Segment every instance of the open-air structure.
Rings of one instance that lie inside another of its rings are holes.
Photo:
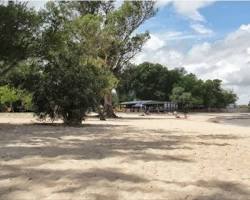
[[[140,100],[136,101],[120,102],[120,108],[126,111],[135,112],[170,112],[174,111],[178,109],[178,105],[176,103],[172,102],[163,101],[145,100]]]

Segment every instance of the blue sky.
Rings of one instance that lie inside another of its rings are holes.
[[[213,79],[218,78],[224,80],[224,87],[235,91],[239,97],[238,104],[247,104],[250,100],[250,1],[201,1],[158,1],[157,6],[159,10],[158,13],[139,28],[138,32],[150,31],[151,39],[145,45],[141,53],[134,60],[135,63],[140,63],[144,61],[157,62],[162,64],[169,68],[184,67],[188,71],[196,74],[203,79]]]
[[[232,2],[232,1],[227,2],[225,1],[219,1],[198,10],[204,17],[206,21],[205,23],[211,28],[218,33],[222,33],[230,32],[238,28],[242,24],[250,22],[250,1],[241,1],[243,2],[236,1]],[[184,16],[182,16],[176,12],[173,6],[169,5],[159,9],[158,13],[154,19],[149,20],[145,26],[150,25],[153,20],[158,22],[161,26],[165,26],[165,28],[170,28],[182,30],[188,29],[190,21]]]
[[[224,87],[235,91],[239,97],[238,104],[247,104],[250,100],[250,1],[213,1],[195,0],[197,1],[184,0],[180,1],[176,0],[157,0],[156,5],[159,10],[157,14],[142,25],[136,32],[143,32],[147,30],[150,32],[151,38],[147,41],[142,50],[132,61],[138,64],[145,61],[159,63],[169,68],[183,67],[189,72],[196,74],[199,78],[206,79],[222,79],[224,83]],[[45,1],[31,1],[30,5],[34,6],[38,9],[42,7]],[[117,5],[120,5],[122,0],[118,1]]]
[[[206,41],[211,41],[220,39],[224,37],[229,33],[234,31],[238,29],[242,24],[246,24],[250,23],[250,1],[218,1],[200,9],[199,8],[199,12],[205,19],[204,23],[206,27],[214,31],[213,37],[202,38]],[[179,31],[188,33],[192,33],[193,31],[189,24],[193,22],[189,18],[178,13],[173,5],[170,3],[165,6],[159,7],[159,10],[155,17],[151,18],[144,24],[139,29],[139,31],[143,31],[147,30],[152,33],[156,33],[168,31]],[[188,1],[191,3],[193,1]]]

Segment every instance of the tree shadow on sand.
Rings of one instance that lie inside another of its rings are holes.
[[[130,173],[121,171],[117,168],[109,168],[100,166],[100,168],[91,168],[87,170],[54,170],[50,168],[38,168],[58,158],[65,160],[81,160],[85,162],[96,161],[117,157],[123,158],[128,162],[134,162],[138,161],[145,162],[173,162],[190,165],[195,161],[191,155],[187,154],[171,154],[171,151],[178,150],[184,150],[191,151],[194,144],[197,148],[207,146],[214,146],[220,148],[230,144],[221,142],[223,138],[231,140],[242,139],[237,137],[217,135],[182,135],[177,131],[168,131],[159,129],[145,130],[139,130],[129,126],[123,125],[93,124],[84,125],[83,127],[67,127],[60,125],[42,125],[38,124],[28,125],[22,125],[0,124],[0,181],[5,181],[9,179],[22,179],[20,181],[24,183],[31,181],[33,186],[46,187],[53,187],[58,184],[63,184],[65,180],[74,183],[56,191],[56,193],[72,193],[82,190],[91,186],[102,187],[110,187],[109,183],[115,183],[126,182],[131,184],[131,188],[140,183],[148,183],[152,181],[135,173]],[[5,186],[0,188],[0,199],[13,199],[10,193],[21,191],[30,193],[29,188],[22,184],[14,185]],[[210,184],[223,189],[222,183],[215,182],[205,183],[200,182],[198,183],[185,183],[188,184],[198,184],[208,188]],[[39,162],[25,164],[25,161],[38,156]],[[200,200],[212,200],[212,198],[200,196]],[[92,194],[96,199],[101,198],[100,194]],[[116,194],[109,199],[118,199]],[[228,186],[237,190],[235,185]],[[145,191],[140,186],[137,190]],[[17,164],[16,161],[22,161]],[[223,198],[219,200],[227,200]]]
[[[59,156],[64,157],[64,159],[87,160],[95,160],[119,156],[128,157],[132,160],[157,161],[193,162],[192,157],[181,155],[170,155],[166,154],[168,151],[181,149],[186,150],[192,150],[194,146],[214,146],[221,147],[231,145],[228,143],[222,143],[223,139],[232,140],[241,139],[240,137],[228,135],[179,135],[179,131],[168,131],[159,129],[145,130],[139,130],[129,126],[123,125],[95,124],[89,124],[84,127],[67,127],[58,125],[54,126],[44,125],[21,125],[1,124],[0,135],[1,139],[0,144],[0,152],[1,160],[7,161],[32,156],[50,157],[51,158]],[[147,153],[146,150],[162,150],[165,154],[157,154]]]
[[[79,191],[83,191],[91,187],[102,188],[111,188],[122,183],[134,184],[145,183],[149,181],[135,174],[130,174],[122,172],[116,168],[107,168],[103,169],[99,168],[92,168],[86,171],[80,170],[64,170],[42,169],[26,168],[21,165],[11,166],[5,166],[1,167],[1,171],[10,177],[14,178],[15,177],[22,181],[25,184],[16,184],[9,186],[4,187],[0,187],[0,199],[10,200],[15,199],[20,199],[15,197],[15,192],[23,192],[24,194],[31,193],[39,193],[39,188],[49,188],[53,191],[51,195],[54,194],[61,195],[61,200],[65,194],[69,194],[78,193]],[[3,176],[0,176],[0,180],[3,180],[7,177]],[[21,200],[26,199],[20,196]],[[83,197],[80,199],[87,199]],[[61,189],[57,186],[60,185]],[[67,184],[65,188],[65,183]]]
[[[191,186],[201,188],[205,188],[203,189],[208,190],[205,194],[195,195],[187,195],[187,199],[198,200],[249,200],[250,198],[250,190],[249,186],[246,185],[238,182],[230,181],[219,180],[213,179],[214,180],[203,181],[205,180],[200,180],[193,182],[164,182],[168,184],[173,184],[183,188]]]
[[[120,125],[88,125],[84,128],[80,127],[49,126],[33,125],[5,125],[1,124],[0,136],[1,138],[0,145],[1,155],[1,159],[7,161],[7,160],[18,159],[29,156],[36,156],[51,157],[64,156],[65,158],[76,159],[101,159],[118,156],[132,156],[130,157],[137,160],[140,159],[150,161],[162,160],[165,161],[174,161],[191,162],[192,158],[180,156],[156,155],[147,154],[145,151],[150,149],[167,151],[180,149],[187,150],[192,150],[192,145],[205,146],[227,146],[231,144],[227,143],[215,142],[210,141],[210,136],[190,136],[178,135],[172,131],[152,130],[137,130],[131,127]],[[122,131],[126,131],[126,136],[122,136]],[[239,139],[235,137],[229,139]],[[157,134],[162,135],[159,138]],[[146,136],[151,133],[150,137]],[[217,136],[211,136],[213,138]],[[199,140],[193,140],[194,138]]]

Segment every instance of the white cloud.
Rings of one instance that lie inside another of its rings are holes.
[[[29,7],[33,7],[35,10],[39,10],[44,8],[46,4],[49,0],[42,0],[44,1],[40,0],[30,0],[32,1],[28,1],[28,5]]]
[[[201,24],[206,22],[206,20],[199,10],[214,3],[214,1],[212,0],[195,0],[197,1],[184,0],[180,1],[176,0],[156,0],[156,6],[159,7],[163,7],[168,5],[172,5],[177,13],[189,19],[193,22],[195,22],[190,25],[191,29],[192,29],[197,33],[203,35],[212,35],[213,33],[213,31],[205,26],[204,24]]]
[[[209,5],[214,2],[210,1],[204,1],[200,0],[202,1],[174,1],[173,3],[175,8],[178,13],[188,17],[193,20],[198,21],[205,21],[205,18],[200,14],[199,9],[200,9]]]
[[[159,8],[167,6],[173,2],[173,0],[155,0],[156,3],[156,7]]]
[[[186,17],[195,21],[205,21],[205,18],[200,14],[199,9],[210,5],[215,1],[209,0],[211,1],[203,0],[198,0],[194,1],[186,0],[179,1],[175,0],[159,0],[157,1],[156,2],[156,6],[159,7],[163,7],[167,5],[173,5],[177,13],[182,15]]]
[[[199,23],[195,24],[192,24],[191,27],[195,32],[200,34],[207,35],[212,35],[213,33],[214,32],[210,29],[206,27],[202,24],[197,24]]]
[[[148,51],[146,54],[144,53],[139,54],[134,61],[134,62],[138,64],[143,62],[145,61],[149,61],[155,63],[164,63],[169,67],[171,68],[171,66],[180,66],[183,58],[183,55],[179,52],[174,50],[166,51],[164,50],[166,49],[160,49],[162,50],[155,51],[151,51],[151,53]]]
[[[227,35],[224,39],[209,43],[205,42],[200,44],[194,45],[186,52],[179,50],[176,48],[169,45],[169,40],[164,39],[161,35],[153,35],[161,41],[161,48],[151,51],[148,49],[144,49],[134,61],[138,63],[145,61],[155,62],[160,63],[169,67],[185,67],[188,71],[196,74],[203,79],[211,79],[218,78],[223,80],[226,87],[233,88],[240,98],[239,103],[247,103],[250,99],[250,24],[248,25],[243,25],[237,30]],[[182,40],[183,46],[186,43]],[[179,34],[179,38],[184,35]],[[178,43],[178,40],[174,41]]]
[[[134,60],[134,62],[138,64],[140,63],[148,60],[152,62],[158,63],[162,63],[166,64],[167,63],[169,67],[174,66],[172,67],[177,67],[181,65],[182,64],[183,56],[181,52],[176,49],[172,49],[168,47],[173,43],[176,44],[178,40],[181,44],[183,42],[181,41],[193,39],[197,37],[196,35],[182,33],[182,32],[173,31],[169,31],[167,32],[155,34],[150,34],[150,38],[146,43],[143,48],[142,52],[138,54]]]
[[[156,36],[152,34],[150,36],[150,40],[147,41],[144,47],[146,49],[150,51],[152,51],[150,50],[154,51],[161,48],[165,45],[164,41],[160,39]]]
[[[250,48],[247,48],[246,50],[247,54],[249,54],[250,56]]]
[[[157,37],[164,41],[171,41],[182,40],[191,39],[196,37],[196,35],[192,34],[188,34],[180,32],[174,31],[168,31],[170,32],[166,32],[159,34],[156,35]]]

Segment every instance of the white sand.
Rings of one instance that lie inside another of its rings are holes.
[[[208,119],[220,114],[193,114],[188,120],[174,118],[168,115],[155,115],[151,116],[127,115],[123,114],[121,119],[102,121],[95,119],[86,120],[83,127],[72,127],[41,125],[34,125],[35,120],[31,114],[0,114],[0,199],[4,200],[27,199],[36,199],[67,200],[71,199],[92,200],[200,200],[250,200],[250,128],[207,122]]]

